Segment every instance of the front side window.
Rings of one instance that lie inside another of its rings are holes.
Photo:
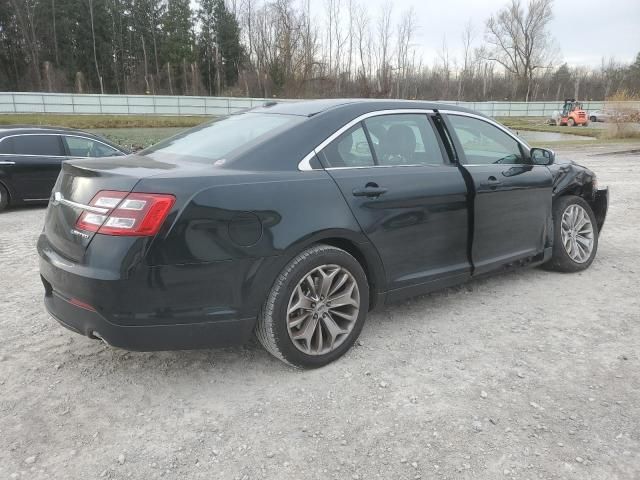
[[[355,167],[374,166],[373,156],[364,130],[360,123],[350,129],[324,148],[322,154],[328,167]]]
[[[187,157],[193,161],[211,164],[216,161],[225,159],[241,149],[249,148],[271,137],[288,129],[294,125],[304,121],[303,117],[292,115],[245,113],[230,116],[200,125],[168,139],[139,152],[140,155],[161,154]]]
[[[70,155],[76,157],[104,157],[121,155],[120,152],[102,143],[85,137],[69,136],[65,136],[63,137]]]
[[[519,164],[528,163],[521,149],[518,141],[492,124],[476,118],[450,114],[449,119],[464,151],[467,164]]]
[[[59,135],[20,135],[13,137],[13,145],[14,153],[20,155],[56,156],[64,156],[65,154],[63,150]]]
[[[383,166],[396,165],[439,165],[443,163],[442,155],[436,135],[425,114],[395,114],[377,116],[365,120],[365,124],[369,132],[378,163]]]

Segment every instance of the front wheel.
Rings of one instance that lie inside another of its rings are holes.
[[[567,121],[567,125],[570,127],[574,127],[576,124],[575,120],[573,118],[569,118]]]
[[[594,123],[597,121],[597,117],[595,116],[590,116],[589,120]]]
[[[362,330],[369,304],[369,288],[365,272],[357,260],[344,250],[327,245],[317,245],[300,253],[285,267],[276,280],[258,318],[256,336],[267,351],[281,360],[296,367],[315,368],[323,366],[342,356],[353,344]]]
[[[552,259],[545,265],[550,269],[563,272],[575,272],[584,270],[590,266],[596,255],[598,244],[598,230],[594,213],[586,201],[580,197],[569,195],[560,198],[554,202],[553,211],[554,239]]]

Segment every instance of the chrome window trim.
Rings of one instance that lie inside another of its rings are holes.
[[[126,153],[102,141],[89,137],[77,134],[55,133],[21,133],[17,134],[11,134],[0,138],[0,143],[2,143],[5,139],[26,136],[57,136],[61,137],[66,136],[84,139],[99,143],[122,154],[121,156],[125,156]],[[0,156],[38,157],[63,158],[98,158],[96,157],[80,157],[68,155],[46,155],[24,154],[0,153]]]
[[[318,155],[325,147],[342,134],[358,123],[369,118],[374,117],[387,115],[420,114],[422,115],[436,112],[432,109],[392,109],[390,110],[380,110],[363,114],[352,120],[337,130],[317,146],[298,163],[298,170],[303,171],[307,171],[322,170],[312,168],[310,163],[314,156]],[[401,166],[424,166],[421,164],[415,165],[377,165],[367,166],[345,167],[329,167],[324,170],[345,169],[380,168],[396,167]]]
[[[15,162],[11,161],[0,161],[0,165],[15,165]]]

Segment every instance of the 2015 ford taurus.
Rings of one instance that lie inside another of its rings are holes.
[[[494,120],[461,108],[423,102],[329,100],[269,105],[202,125],[136,154],[120,158],[66,161],[55,186],[38,246],[46,309],[65,327],[117,347],[135,350],[203,348],[243,343],[254,333],[270,353],[294,366],[319,367],[343,355],[357,338],[372,307],[514,267],[541,265],[568,273],[586,269],[594,259],[608,206],[608,190],[597,187],[595,174],[586,168],[556,159],[553,151],[531,147]]]

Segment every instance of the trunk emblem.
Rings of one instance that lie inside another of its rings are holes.
[[[71,229],[70,232],[73,235],[78,236],[84,239],[89,239],[90,237],[90,235],[75,229]]]

